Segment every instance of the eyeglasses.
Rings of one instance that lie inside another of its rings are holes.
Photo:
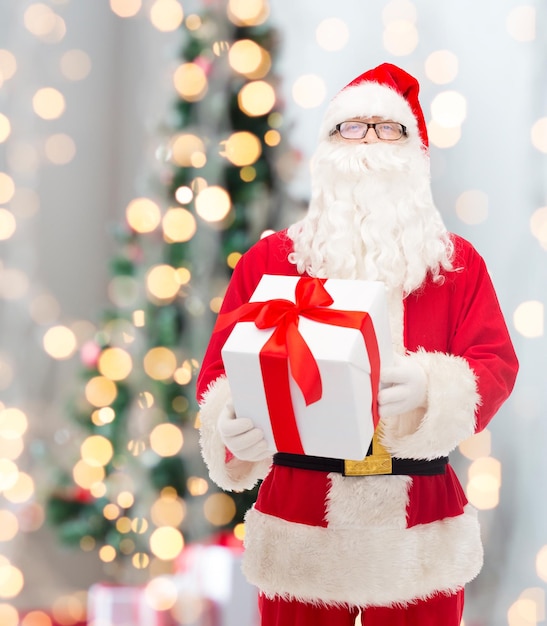
[[[378,138],[385,141],[395,141],[406,135],[407,128],[401,124],[393,122],[385,122],[371,123],[356,121],[345,121],[335,126],[335,131],[338,131],[341,137],[351,140],[359,140],[364,138],[368,132],[369,128],[373,128]]]

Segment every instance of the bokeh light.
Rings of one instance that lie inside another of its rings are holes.
[[[79,460],[73,467],[72,472],[73,477],[76,484],[85,489],[91,489],[96,483],[100,483],[105,477],[105,471],[103,466],[96,465],[92,466],[88,464],[83,460]]]
[[[90,73],[92,66],[91,60],[89,56],[85,51],[78,49],[70,49],[61,56],[60,63],[61,72],[66,79],[73,81],[79,81],[85,79]]]
[[[23,21],[25,26],[29,32],[38,37],[44,37],[54,31],[56,24],[56,15],[50,7],[42,3],[37,2],[30,5],[25,11],[23,17]]]
[[[484,222],[488,217],[489,203],[489,199],[487,194],[479,190],[468,190],[459,195],[456,201],[456,212],[459,218],[466,224],[478,224]]]
[[[347,45],[349,38],[349,31],[347,23],[343,20],[339,18],[327,18],[320,22],[316,30],[316,40],[319,46],[325,50],[330,51],[335,51],[340,50]]]
[[[111,423],[115,419],[116,415],[114,410],[110,407],[103,407],[94,411],[93,412],[91,418],[93,423],[98,426],[100,426]]]
[[[17,534],[19,530],[19,524],[17,516],[11,511],[3,509],[4,510],[0,510],[0,541],[3,542],[11,541]]]
[[[517,41],[522,42],[529,42],[535,40],[536,36],[536,7],[529,5],[521,5],[513,8],[506,17],[506,27],[510,36]]]
[[[159,300],[171,301],[176,296],[180,288],[180,284],[177,278],[177,274],[175,268],[170,265],[165,264],[161,264],[152,267],[147,273],[145,278],[147,291],[153,297]]]
[[[6,458],[14,461],[20,457],[25,448],[23,438],[5,438],[0,436],[0,457]]]
[[[251,79],[258,79],[263,77],[269,72],[271,65],[271,59],[269,53],[255,42],[248,39],[241,39],[234,42],[228,52],[228,59],[231,67],[237,72]]]
[[[543,302],[532,300],[523,302],[517,307],[513,315],[513,321],[515,329],[523,336],[527,338],[536,338],[544,336],[544,306]]]
[[[194,196],[193,192],[191,188],[187,186],[181,186],[176,189],[175,193],[175,197],[177,201],[181,204],[187,204],[191,202]]]
[[[468,469],[468,474],[469,478],[466,489],[466,494],[471,504],[480,510],[485,510],[495,508],[499,503],[499,492],[501,484],[501,465],[499,461],[492,457],[480,457],[472,462]]]
[[[61,165],[66,164],[73,160],[76,153],[76,146],[74,140],[68,135],[64,133],[58,133],[47,138],[44,145],[45,155],[50,162],[57,165]]]
[[[14,485],[4,491],[4,496],[10,503],[19,504],[29,501],[35,494],[35,487],[33,478],[29,474],[20,471],[18,474],[17,479]]]
[[[536,570],[537,574],[543,581],[547,582],[547,545],[544,545],[538,552],[536,556]]]
[[[113,446],[109,439],[101,435],[94,435],[86,438],[81,445],[80,450],[82,459],[89,465],[93,467],[97,466],[100,467],[107,465],[112,458],[114,453]]]
[[[14,462],[9,459],[4,458],[0,458],[0,491],[8,490],[14,486],[18,480],[19,472],[18,466]]]
[[[383,38],[383,43],[384,47],[387,51],[395,56],[405,56],[411,54],[416,48],[419,42],[419,37],[417,28],[413,23],[407,20],[395,20],[389,22],[384,29]]]
[[[10,238],[14,233],[16,229],[16,222],[15,218],[12,213],[8,210],[0,207],[0,240],[6,240]]]
[[[268,0],[229,0],[227,8],[227,17],[237,26],[256,26],[265,22],[269,15],[270,10]]]
[[[0,623],[4,626],[20,626],[19,616],[18,612],[16,608],[10,604],[4,603],[0,603]]]
[[[221,187],[213,185],[204,189],[197,194],[195,201],[196,213],[203,219],[208,222],[218,222],[223,220],[228,214],[231,208],[231,200],[229,195],[225,189]]]
[[[461,126],[467,115],[467,102],[465,97],[459,92],[451,90],[442,92],[435,97],[431,103],[431,112],[433,120],[442,127],[447,128],[453,128]]]
[[[171,32],[177,29],[182,23],[184,16],[183,8],[177,0],[155,0],[150,9],[150,19],[152,24],[161,32]]]
[[[238,103],[241,110],[249,116],[254,117],[268,114],[275,105],[276,96],[275,91],[271,85],[264,81],[257,80],[248,83],[241,88],[238,95]]]
[[[166,380],[172,377],[177,365],[176,355],[168,348],[160,346],[149,350],[145,356],[143,362],[145,371],[152,379],[159,380]]]
[[[0,566],[2,573],[0,577],[0,598],[4,598],[6,599],[13,598],[19,595],[24,585],[24,576],[20,569],[8,563]]]
[[[187,486],[189,493],[193,496],[197,496],[204,495],[209,489],[209,484],[205,478],[199,477],[190,477],[187,481]]]
[[[459,451],[467,458],[473,460],[483,457],[488,457],[491,453],[491,432],[487,429],[485,429],[479,433],[473,435],[459,444]]]
[[[206,94],[208,86],[207,78],[204,70],[197,63],[184,63],[176,69],[173,78],[174,86],[176,90],[183,99],[192,102],[199,101]]]
[[[200,167],[204,164],[205,154],[205,146],[203,140],[196,135],[188,133],[182,133],[174,136],[171,142],[172,161],[177,165],[183,167]]]
[[[116,557],[116,551],[114,547],[109,545],[101,547],[99,551],[99,557],[103,562],[108,563],[114,561]]]
[[[279,144],[281,140],[281,136],[279,132],[276,130],[271,130],[267,131],[264,136],[264,140],[267,145],[270,146],[275,146]]]
[[[186,17],[185,22],[186,27],[191,31],[198,30],[202,25],[202,20],[200,16],[196,14],[191,14]],[[219,42],[214,42],[217,43]]]
[[[45,87],[36,91],[32,99],[34,111],[37,115],[45,120],[51,120],[59,118],[65,112],[65,98],[61,92],[54,88],[49,87]]]
[[[53,358],[61,360],[70,358],[75,353],[77,346],[76,338],[73,331],[69,328],[65,326],[59,325],[51,328],[46,332],[43,338],[43,345],[47,354]]]
[[[392,0],[386,4],[382,12],[382,18],[384,25],[388,25],[391,22],[401,20],[405,20],[414,24],[417,20],[417,9],[413,2],[409,0]]]
[[[254,134],[247,131],[240,131],[232,134],[226,141],[222,142],[223,150],[220,154],[228,159],[232,163],[237,166],[245,166],[250,165],[256,162],[262,153],[262,148],[260,140]]]
[[[453,147],[461,138],[461,127],[447,128],[440,125],[435,121],[431,121],[427,126],[428,135],[430,144],[442,149]]]
[[[120,17],[125,18],[133,17],[138,13],[141,8],[142,4],[142,0],[110,0],[110,5],[111,9],[114,13]]]
[[[159,527],[164,526],[179,527],[186,515],[186,506],[183,500],[177,497],[176,492],[172,493],[162,493],[161,496],[154,502],[151,508],[151,518],[154,524]]]
[[[11,51],[4,49],[0,49],[0,75],[3,80],[6,81],[11,79],[15,73],[17,69],[17,61],[15,55]]]
[[[156,528],[150,537],[150,548],[153,554],[158,558],[162,560],[171,560],[177,557],[184,547],[184,539],[182,534],[178,529],[168,526]]]
[[[156,611],[165,611],[171,609],[176,603],[178,596],[178,590],[176,584],[170,577],[164,576],[157,576],[146,585],[144,595],[146,603]]]
[[[90,379],[85,386],[85,396],[89,403],[96,407],[104,407],[110,405],[115,399],[117,395],[117,387],[113,381],[103,376],[97,376]]]
[[[327,92],[325,82],[320,76],[313,74],[301,75],[293,84],[292,89],[292,97],[297,105],[305,109],[315,108],[321,105],[325,99]]]
[[[142,233],[146,233],[154,231],[156,227],[160,224],[161,218],[161,212],[157,203],[147,198],[140,197],[133,200],[129,203],[126,209],[126,218],[129,225],[137,232]]]
[[[11,176],[4,172],[0,172],[0,205],[9,202],[14,195],[15,191],[15,185],[13,180]]]
[[[183,435],[181,430],[176,425],[169,423],[164,423],[156,426],[152,431],[150,435],[150,446],[159,456],[166,457],[173,456],[179,453],[183,446]]]
[[[441,85],[452,82],[457,76],[459,69],[459,61],[457,55],[448,50],[439,50],[432,53],[426,58],[425,65],[425,74],[433,83]]]
[[[28,292],[30,283],[28,275],[22,270],[15,268],[3,268],[0,264],[0,298],[4,298],[6,300],[18,300],[24,297]]]
[[[533,236],[537,238],[543,248],[547,250],[547,206],[535,210],[530,219],[530,229]]]
[[[79,622],[85,622],[86,616],[86,602],[87,598],[86,594],[80,592],[68,595],[62,595],[56,598],[52,604],[51,611],[53,618],[62,626],[72,626],[72,624]]]
[[[197,228],[196,220],[193,214],[185,208],[170,208],[165,214],[162,220],[162,224],[165,240],[169,242],[185,242],[190,240],[196,232]]]
[[[0,143],[3,143],[9,136],[11,132],[11,125],[10,121],[8,117],[2,113],[0,113]]]
[[[7,439],[16,439],[24,435],[28,428],[28,419],[25,413],[21,409],[14,407],[6,407],[1,409],[0,410],[0,435]]]
[[[101,354],[98,361],[98,369],[101,374],[109,379],[117,381],[126,379],[129,375],[132,369],[132,359],[129,353],[121,348],[116,347],[112,347],[104,350]]]
[[[543,153],[547,154],[547,117],[543,117],[536,121],[533,125],[531,131],[531,139],[533,146]]]
[[[37,213],[40,207],[40,197],[36,191],[34,190],[23,187],[18,187],[14,192],[13,197],[10,204],[10,208],[16,217],[31,217]],[[1,172],[0,175],[0,195],[2,195],[2,187]]]
[[[223,493],[214,493],[205,500],[203,507],[205,517],[213,526],[223,526],[229,524],[233,519],[236,513],[236,507],[233,498],[227,494]]]

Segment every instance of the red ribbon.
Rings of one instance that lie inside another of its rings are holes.
[[[300,316],[322,323],[355,329],[360,331],[364,339],[371,367],[372,409],[374,428],[379,420],[377,398],[379,385],[380,361],[378,346],[371,317],[367,312],[338,310],[328,308],[334,301],[324,286],[325,279],[302,277],[297,282],[295,292],[295,302],[283,299],[246,303],[231,312],[219,315],[213,332],[217,332],[237,322],[253,321],[259,329],[274,328],[274,332],[260,351],[259,357],[268,409],[277,450],[298,454],[305,454],[297,427],[291,398],[289,381],[291,374],[303,394],[307,406],[319,400],[323,394],[319,369],[314,357],[299,331],[298,326]]]

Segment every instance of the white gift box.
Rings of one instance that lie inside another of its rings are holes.
[[[364,338],[359,330],[314,321],[300,316],[298,328],[319,367],[322,389],[320,400],[307,405],[302,392],[293,378],[289,376],[290,394],[297,427],[304,453],[308,455],[357,460],[363,459],[367,454],[373,434],[371,368]],[[272,452],[285,450],[277,450],[270,418],[260,363],[260,351],[273,333],[273,329],[258,329],[252,320],[236,323],[222,350],[222,356],[233,399],[236,416],[249,418],[263,430]],[[327,308],[339,310],[367,312],[373,323],[381,364],[386,365],[392,363],[393,353],[384,283],[377,281],[367,281],[328,279],[323,285],[335,302]],[[277,299],[295,301],[295,290],[300,277],[292,276],[264,275],[249,302],[261,302]]]

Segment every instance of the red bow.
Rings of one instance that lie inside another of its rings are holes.
[[[378,346],[371,318],[367,312],[338,310],[326,308],[335,302],[325,288],[323,279],[303,277],[297,281],[295,292],[295,302],[283,299],[276,299],[263,302],[249,302],[229,313],[219,314],[214,332],[221,330],[236,322],[254,321],[258,329],[275,329],[261,350],[259,356],[269,414],[277,450],[299,454],[304,453],[297,427],[290,394],[289,371],[302,392],[307,406],[317,401],[322,397],[321,377],[316,361],[298,329],[299,316],[303,316],[316,322],[357,329],[363,334],[371,366],[372,408],[374,427],[378,424],[377,398],[380,365]]]

